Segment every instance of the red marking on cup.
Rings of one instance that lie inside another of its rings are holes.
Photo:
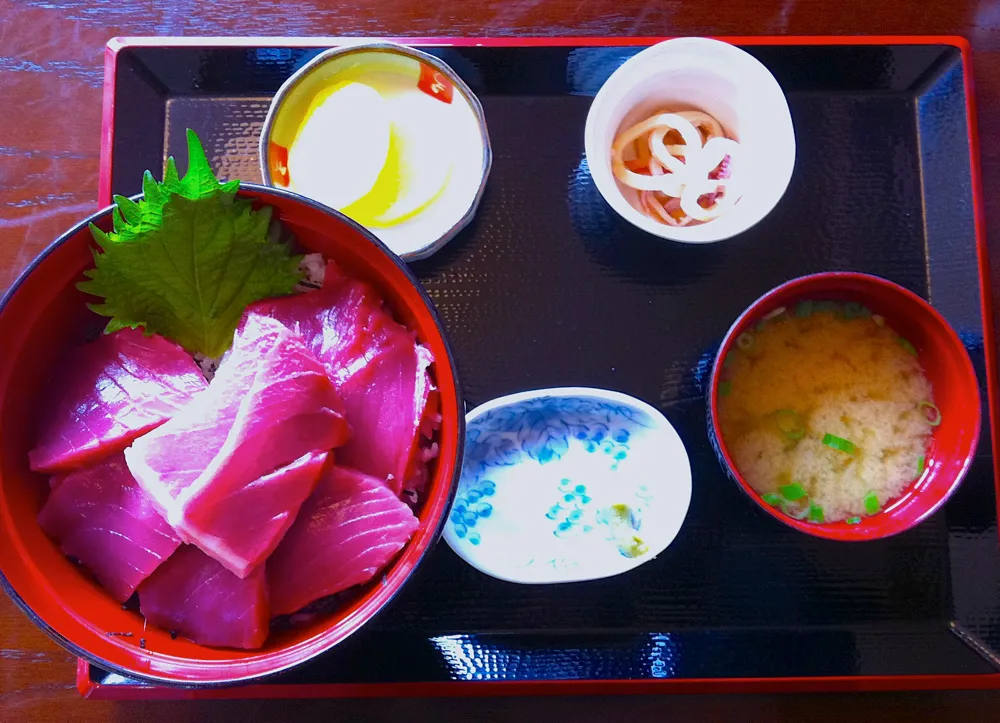
[[[441,72],[426,64],[420,63],[420,77],[418,83],[418,88],[422,91],[446,103],[451,104],[454,93],[454,87],[450,80]]]
[[[277,183],[286,187],[290,184],[290,179],[288,165],[288,149],[274,142],[269,142],[269,168],[272,182]]]

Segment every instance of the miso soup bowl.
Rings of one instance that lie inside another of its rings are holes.
[[[847,272],[830,272],[796,278],[773,289],[752,303],[738,318],[724,337],[713,366],[707,400],[709,436],[722,466],[746,494],[766,513],[801,532],[830,540],[855,541],[875,540],[903,532],[925,520],[940,508],[961,484],[975,455],[981,426],[981,402],[977,378],[967,351],[954,330],[928,302],[901,286],[876,276]],[[725,358],[735,346],[737,338],[776,311],[806,300],[827,300],[860,303],[886,319],[886,324],[912,344],[918,353],[920,363],[933,389],[934,400],[941,412],[942,422],[934,430],[926,457],[924,471],[898,497],[890,501],[875,515],[861,517],[861,523],[851,525],[846,522],[816,523],[793,518],[765,502],[741,474],[723,437],[719,420],[719,391]]]
[[[0,460],[0,586],[37,625],[75,655],[121,675],[153,683],[192,686],[222,685],[248,681],[285,671],[332,648],[364,625],[396,595],[437,539],[459,473],[464,437],[464,414],[454,361],[439,319],[426,293],[404,264],[365,229],[335,211],[292,193],[244,183],[239,195],[270,206],[306,249],[336,259],[346,271],[372,284],[382,294],[398,320],[408,326],[433,351],[442,418],[438,439],[440,450],[417,514],[421,524],[408,544],[376,580],[353,591],[339,607],[293,627],[272,633],[262,649],[246,651],[202,646],[144,623],[140,613],[125,609],[60,551],[35,523],[48,491],[47,478],[29,471],[28,452],[34,442],[35,406],[54,362],[104,324],[86,309],[88,297],[76,289],[84,270],[92,265],[90,221],[106,231],[112,227],[112,208],[104,209],[73,227],[45,249],[0,301]]]

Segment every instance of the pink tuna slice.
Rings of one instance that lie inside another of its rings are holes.
[[[194,524],[198,528],[193,541],[237,576],[243,577],[267,559],[294,521],[301,503],[313,490],[328,456],[328,452],[313,452],[302,456],[297,460],[236,490],[220,505],[198,508],[195,514],[188,517],[188,525]],[[298,500],[291,508],[281,504],[281,500]]]
[[[282,542],[269,559],[266,567],[273,615],[292,614],[316,600],[366,582],[383,569],[410,538],[420,524],[409,507],[398,499],[379,479],[341,467],[328,467]]]
[[[84,564],[119,603],[127,601],[139,584],[179,548],[180,540],[138,486],[127,468],[123,455],[119,453],[94,467],[75,471],[54,481],[53,488],[38,518],[39,525],[45,533],[59,542],[63,552]]]
[[[180,347],[158,336],[145,337],[140,330],[123,329],[77,349],[60,369],[50,403],[46,404],[40,420],[38,446],[28,454],[32,470],[47,472],[63,471],[91,464],[125,448],[133,439],[165,422],[208,385],[191,356]]]
[[[346,415],[352,427],[352,437],[338,453],[338,461],[385,481],[397,495],[409,480],[422,477],[417,453],[423,432],[429,435],[431,426],[427,421],[437,413],[438,395],[427,371],[434,358],[428,349],[416,343],[414,335],[390,317],[377,293],[364,283],[345,277],[331,261],[327,266],[323,288],[317,291],[258,302],[249,307],[242,322],[243,326],[256,318],[276,319],[301,336],[305,343],[325,365],[344,401]]]
[[[210,387],[167,423],[135,441],[125,454],[130,469],[139,484],[185,541],[193,543],[236,575],[244,577],[274,549],[314,485],[322,460],[310,454],[342,445],[349,433],[341,402],[325,370],[312,353],[284,326],[266,318],[247,325],[237,336],[227,359],[222,363]],[[253,519],[238,517],[253,508]]]
[[[264,567],[259,567],[244,579],[239,578],[194,546],[184,545],[139,587],[140,609],[148,623],[179,633],[199,644],[209,646],[251,649],[262,647],[269,633],[269,615]]]

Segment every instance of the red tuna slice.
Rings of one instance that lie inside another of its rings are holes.
[[[269,615],[266,580],[263,565],[242,580],[194,546],[184,545],[139,587],[140,609],[148,623],[179,633],[201,645],[250,649],[262,647],[269,633]]]
[[[349,434],[341,401],[323,366],[292,332],[277,322],[262,317],[245,326],[209,387],[166,424],[135,441],[125,454],[130,469],[140,485],[186,542],[194,543],[236,575],[247,575],[251,564],[274,547],[312,487],[292,469],[254,485],[251,492],[245,493],[246,486],[313,452],[329,450],[344,443]],[[234,509],[253,499],[256,519],[269,521],[261,529],[237,524]]]
[[[377,293],[367,284],[345,277],[332,262],[327,265],[323,288],[317,291],[258,302],[248,308],[241,324],[246,325],[251,319],[263,317],[277,320],[302,337],[304,342],[324,364],[344,399],[346,414],[352,429],[351,439],[338,454],[338,460],[383,480],[398,494],[406,481],[418,475],[417,453],[421,428],[428,429],[427,419],[437,413],[437,394],[428,372],[433,356],[429,350],[417,344],[413,334],[392,319]]]
[[[379,479],[341,467],[328,467],[308,500],[303,504],[298,517],[266,565],[272,612],[276,615],[290,614],[319,599],[368,581],[388,564],[395,554],[405,545],[420,524],[410,508],[396,497]]]
[[[38,446],[29,453],[31,469],[44,472],[63,471],[90,464],[125,448],[133,439],[165,422],[207,386],[207,382],[192,358],[180,347],[158,336],[145,337],[140,330],[123,329],[77,349],[58,371],[58,380],[40,421]]]
[[[333,379],[338,383],[365,366],[367,358],[373,354],[377,345],[391,341],[392,332],[410,338],[406,329],[396,324],[382,308],[382,300],[372,288],[365,283],[345,277],[331,261],[327,264],[323,287],[318,291],[256,302],[248,308],[241,322],[241,328],[253,317],[265,317],[275,319],[299,335],[303,341],[327,367]]]
[[[257,566],[265,561],[281,540],[294,521],[301,503],[313,491],[327,457],[326,451],[307,454],[288,465],[260,478],[233,492],[222,505],[196,507],[186,518],[179,532],[192,538],[198,546],[239,577],[244,577]],[[294,505],[275,504],[275,500],[298,500]]]
[[[395,494],[399,495],[405,483],[411,485],[418,463],[417,454],[425,417],[436,413],[438,396],[429,378],[427,370],[432,360],[429,350],[423,347],[407,344],[390,346],[377,356],[363,373],[355,374],[340,386],[346,414],[352,425],[353,437],[338,453],[339,462],[386,481]]]
[[[57,541],[66,555],[78,559],[119,602],[127,601],[138,585],[171,556],[180,544],[180,540],[138,486],[127,468],[123,455],[119,453],[94,467],[75,471],[54,481],[53,488],[38,518],[39,525],[45,533]]]

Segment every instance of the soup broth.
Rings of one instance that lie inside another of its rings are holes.
[[[931,386],[922,369],[915,348],[888,326],[885,320],[857,303],[804,302],[776,313],[739,338],[725,360],[719,391],[719,410],[722,435],[740,473],[766,501],[793,516],[819,523],[846,520],[856,524],[862,516],[876,513],[922,474],[932,428],[941,418],[933,402]]]

